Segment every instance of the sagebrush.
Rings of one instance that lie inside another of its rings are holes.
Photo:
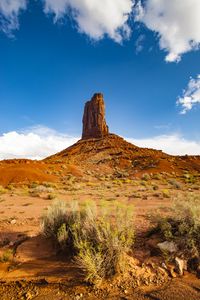
[[[157,224],[156,229],[166,241],[174,241],[178,246],[179,251],[184,255],[189,257],[194,256],[200,256],[200,194],[188,194],[180,197],[175,200],[173,207],[172,207],[168,216],[163,217],[160,215],[157,220]]]
[[[55,239],[62,249],[70,250],[70,251],[79,267],[85,272],[86,280],[92,283],[98,283],[103,279],[124,271],[125,265],[125,254],[129,252],[133,243],[134,238],[133,219],[133,208],[120,204],[116,203],[108,205],[104,203],[98,207],[93,201],[81,206],[73,203],[73,206],[68,207],[61,201],[56,201],[48,210],[46,214],[42,219],[42,223],[43,233],[47,236]]]

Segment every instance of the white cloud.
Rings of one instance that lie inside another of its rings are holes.
[[[140,147],[144,147],[151,148],[159,150],[163,150],[166,153],[173,155],[186,155],[184,154],[193,155],[200,155],[200,141],[196,141],[188,140],[176,134],[171,134],[173,135],[162,135],[150,138],[143,139],[139,139],[127,138],[126,140]]]
[[[4,159],[21,158],[38,159],[42,159],[58,152],[68,147],[78,141],[81,137],[73,137],[66,134],[62,134],[56,131],[43,126],[36,126],[19,132],[15,131],[9,132],[4,134],[0,136],[0,160]],[[187,140],[180,136],[176,134],[170,135],[162,135],[146,139],[142,139],[126,138],[126,140],[138,146],[142,147],[146,147],[164,151],[169,154],[178,155],[183,155],[187,154],[194,155],[200,155],[200,141],[193,141]]]
[[[127,22],[132,11],[134,0],[55,0],[43,0],[45,4],[45,13],[53,13],[55,16],[55,21],[62,18],[66,15],[71,15],[76,22],[78,26],[79,31],[86,34],[91,38],[96,40],[101,39],[106,35],[117,42],[121,42],[125,38],[129,38],[131,30],[127,23]]]
[[[198,75],[196,79],[190,78],[190,80],[188,84],[187,89],[183,91],[183,93],[182,97],[179,97],[177,103],[177,104],[182,106],[182,109],[181,114],[184,114],[191,110],[195,105],[200,104],[200,75]]]
[[[180,61],[182,54],[183,54],[189,51],[198,49],[200,45],[200,0],[146,0],[144,6],[142,6],[140,1],[137,8],[136,20],[144,23],[150,30],[155,31],[158,35],[160,48],[167,51],[166,61],[171,62]]]
[[[60,151],[66,148],[76,142],[78,138],[59,133],[49,128],[40,126],[37,126],[26,130],[22,132],[17,132],[15,131],[6,133],[0,136],[0,160],[5,159],[20,158],[41,159]]]
[[[21,10],[27,9],[26,8],[26,0],[0,0],[0,30],[7,34],[8,35],[12,35],[12,31],[19,28],[19,23],[18,18]]]

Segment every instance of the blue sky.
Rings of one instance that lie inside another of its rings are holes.
[[[106,104],[107,121],[111,131],[127,138],[139,145],[158,147],[169,153],[182,154],[188,153],[200,154],[200,78],[200,53],[198,49],[200,41],[200,24],[195,22],[196,10],[200,9],[199,0],[192,0],[194,14],[190,11],[189,17],[186,10],[190,0],[183,0],[184,11],[177,0],[170,6],[167,0],[150,0],[140,3],[134,3],[130,0],[103,0],[104,10],[96,0],[91,0],[94,5],[88,8],[86,0],[75,0],[76,6],[69,0],[60,0],[59,4],[51,0],[40,1],[10,0],[1,0],[0,5],[0,124],[0,158],[19,157],[42,157],[62,149],[81,135],[83,105],[96,92],[104,93]],[[187,34],[179,30],[175,37],[171,37],[174,10],[176,13],[175,25],[181,27],[187,15],[188,27]],[[28,145],[21,151],[14,152],[16,140]],[[46,144],[48,139],[62,142],[58,148],[53,145],[51,150]],[[155,3],[160,1],[164,18],[155,15],[160,13]],[[109,1],[111,5],[106,12],[106,6]],[[169,31],[161,30],[169,26]],[[37,140],[40,145],[37,153]],[[33,151],[33,141],[36,137]]]

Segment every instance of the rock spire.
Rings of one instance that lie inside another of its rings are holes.
[[[104,95],[100,93],[96,93],[92,98],[90,101],[86,102],[84,110],[83,120],[83,124],[82,139],[97,138],[101,138],[109,134],[109,129],[106,123],[105,116],[105,106],[103,96]]]

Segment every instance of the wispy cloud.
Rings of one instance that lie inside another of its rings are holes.
[[[89,0],[44,0],[45,6],[45,13],[53,13],[56,21],[69,15],[74,19],[77,25],[79,32],[87,34],[91,38],[97,40],[102,39],[105,35],[109,37],[117,42],[121,42],[125,38],[129,38],[131,30],[127,22],[132,11],[133,4],[133,0]]]
[[[168,52],[168,53],[165,59],[169,62],[178,62],[183,54],[192,50],[198,49],[200,45],[200,24],[199,20],[200,12],[200,1],[198,0],[146,0],[143,5],[141,0],[137,6],[137,10],[135,20],[142,22],[151,30],[157,33],[159,41],[160,48]]]
[[[143,44],[145,39],[145,35],[141,34],[137,39],[135,43],[135,48],[136,54],[140,53],[143,49],[144,48]]]
[[[38,159],[42,159],[66,148],[73,144],[81,138],[77,137],[70,136],[66,134],[60,133],[54,130],[44,126],[35,126],[22,131],[14,131],[5,133],[0,136],[0,160],[4,159],[21,158]],[[138,146],[142,147],[146,147],[155,149],[162,150],[167,153],[177,155],[191,154],[192,155],[200,155],[200,141],[191,141],[184,138],[176,134],[170,135],[162,135],[143,139],[125,138],[130,142]]]
[[[186,89],[186,90],[183,91],[183,93],[182,97],[179,97],[177,101],[177,104],[182,106],[182,109],[181,114],[185,114],[192,109],[195,105],[200,104],[200,75],[198,75],[196,79],[190,78],[190,80]]]
[[[27,6],[26,0],[0,0],[0,30],[7,34],[8,36],[12,36],[13,30],[15,30],[19,28],[19,22],[18,18],[21,11],[26,9],[26,4]]]

